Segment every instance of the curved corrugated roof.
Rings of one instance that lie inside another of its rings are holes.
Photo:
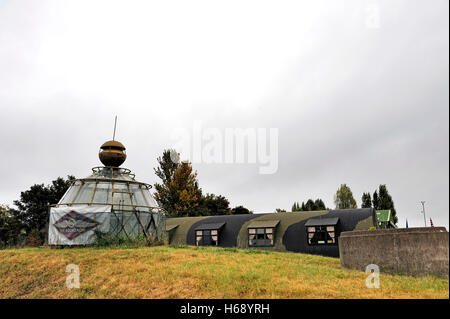
[[[224,222],[220,222],[222,223],[208,223],[200,224],[199,226],[195,227],[195,230],[217,230],[222,228],[226,223]]]
[[[266,220],[268,221],[260,220],[252,220],[247,226],[247,228],[275,228],[280,222],[280,220],[276,219],[278,220]]]
[[[338,223],[339,219],[338,217],[334,217],[330,218],[313,218],[308,220],[305,224],[305,226],[318,226],[335,225]]]

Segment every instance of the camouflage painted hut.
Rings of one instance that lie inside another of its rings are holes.
[[[279,251],[288,251],[338,257],[339,253],[338,243],[340,234],[345,231],[362,230],[367,230],[373,227],[377,228],[377,217],[374,209],[369,208],[365,209],[356,209],[321,211],[269,213],[265,214],[231,215],[171,218],[166,219],[166,229],[171,244],[183,244],[201,246],[235,247],[247,249],[265,249]]]

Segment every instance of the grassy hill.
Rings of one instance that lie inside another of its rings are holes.
[[[365,284],[367,273],[341,269],[339,259],[302,254],[205,247],[179,247],[161,246],[137,248],[83,248],[63,249],[33,248],[0,250],[0,298],[449,298],[449,280],[432,277],[416,278],[408,276],[380,275],[380,289],[368,289]],[[65,272],[67,264],[77,264],[80,269],[80,289],[68,289],[65,284],[67,273]]]

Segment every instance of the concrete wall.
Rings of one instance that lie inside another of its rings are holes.
[[[449,234],[444,227],[429,227],[427,228],[391,229],[377,230],[343,232],[339,240],[339,245],[340,259],[342,267],[364,271],[369,264],[375,264],[379,266],[381,273],[408,274],[416,276],[433,275],[448,278],[449,274]]]

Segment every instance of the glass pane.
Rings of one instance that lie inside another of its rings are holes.
[[[199,236],[203,235],[202,234],[202,231],[200,230],[201,231],[196,231],[196,235]]]
[[[201,236],[197,236],[196,238],[197,242],[201,240],[203,238]]]
[[[211,235],[217,235],[217,230],[211,230]]]
[[[111,198],[112,192],[110,183],[100,182],[99,182],[95,190],[93,201],[93,203],[110,204],[111,202]]]
[[[133,195],[133,201],[134,205],[139,206],[148,206],[146,202],[145,201],[144,196],[140,188],[139,189],[139,184],[130,184],[130,188]]]
[[[257,245],[260,246],[264,246],[265,244],[265,239],[257,239],[256,242]]]
[[[77,181],[70,187],[59,203],[62,204],[67,204],[72,203],[72,202],[78,191],[81,184],[81,182]]]
[[[136,207],[136,210],[139,211],[146,212],[150,212],[150,208],[146,207]]]
[[[152,207],[158,207],[158,205],[156,201],[153,197],[150,192],[146,187],[142,187],[142,192],[148,202],[148,205]]]
[[[334,226],[328,226],[327,225],[326,230],[330,232],[330,231],[333,232],[334,230]]]
[[[256,229],[257,233],[258,234],[264,234],[264,228],[258,228]]]
[[[307,231],[310,232],[315,232],[315,227],[308,227]]]
[[[271,240],[273,239],[273,234],[267,234],[267,238]]]
[[[81,189],[76,199],[75,198],[75,203],[82,203],[89,204],[91,200],[91,196],[92,196],[95,184],[95,182],[87,182],[81,185]]]
[[[131,205],[131,197],[129,193],[128,187],[126,183],[114,183],[114,189],[113,194],[114,204],[117,205],[121,206],[125,206],[124,209],[128,209],[132,208],[128,205]]]
[[[266,233],[268,234],[273,232],[273,228],[266,228]]]
[[[313,238],[314,234],[315,233],[308,233],[308,238]]]
[[[212,240],[215,241],[219,240],[218,239],[218,236],[212,236]]]
[[[129,195],[121,193],[114,193],[114,209],[120,209],[127,210],[132,209]]]
[[[255,238],[255,235],[249,235],[249,239],[252,240]]]
[[[328,232],[329,236],[334,238],[335,237],[335,233],[333,232],[329,232],[329,234]]]
[[[248,230],[249,234],[255,234],[256,233],[256,229],[250,229]]]
[[[210,235],[210,230],[204,230],[203,233],[203,235]]]

